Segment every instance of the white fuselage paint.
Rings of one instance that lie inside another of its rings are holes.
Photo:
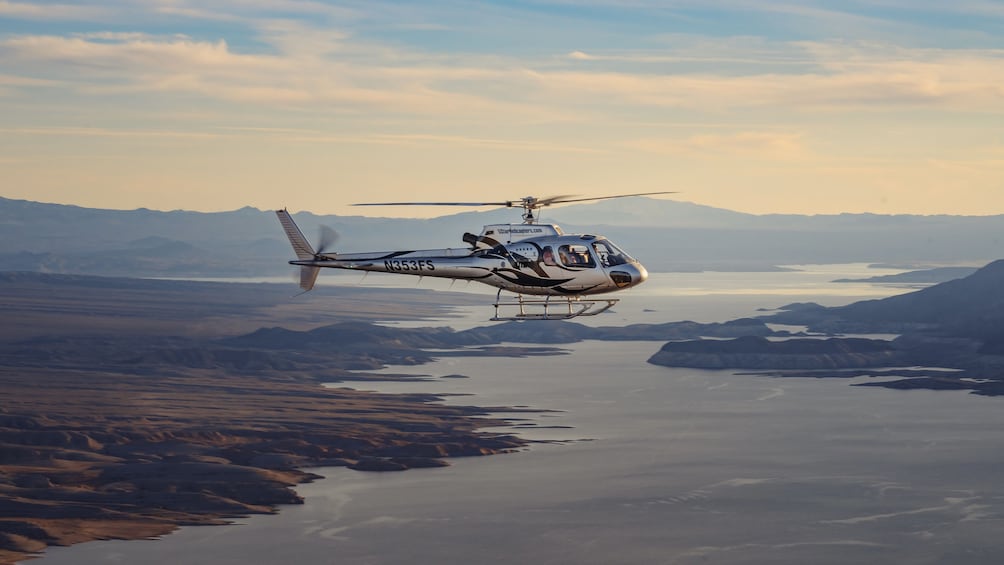
[[[598,236],[558,235],[551,232],[543,236],[529,238],[485,248],[484,233],[477,243],[483,249],[455,248],[424,250],[357,253],[321,253],[313,259],[289,261],[295,265],[332,268],[478,281],[491,286],[520,294],[562,296],[580,296],[607,293],[638,285],[647,278],[647,272],[642,265],[622,252],[606,239]]]

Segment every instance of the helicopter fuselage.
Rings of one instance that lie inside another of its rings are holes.
[[[565,235],[557,226],[533,224],[503,224],[486,227],[479,237],[468,234],[465,238],[474,248],[456,248],[356,253],[319,253],[308,259],[292,260],[290,264],[308,267],[322,267],[475,281],[518,294],[550,296],[583,296],[618,291],[644,282],[649,274],[644,267],[604,237],[592,235]]]

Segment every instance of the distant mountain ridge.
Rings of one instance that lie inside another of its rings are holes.
[[[927,216],[859,214],[816,216],[747,214],[684,202],[640,197],[543,209],[540,221],[558,223],[569,233],[597,233],[609,236],[653,271],[766,270],[785,264],[865,262],[895,262],[929,264],[984,263],[999,256],[1004,238],[1004,216]],[[48,272],[151,276],[273,276],[287,273],[291,251],[272,212],[248,207],[226,212],[108,210],[0,198],[0,270],[22,269]],[[484,224],[519,222],[517,210],[467,211],[432,219],[399,219],[295,213],[295,218],[309,239],[315,240],[322,223],[341,232],[339,250],[354,251],[463,247],[462,233],[479,231]]]
[[[971,275],[979,269],[973,267],[941,267],[937,268],[912,271],[891,275],[878,276],[859,279],[838,279],[832,282],[860,282],[902,284],[928,284],[941,283]]]

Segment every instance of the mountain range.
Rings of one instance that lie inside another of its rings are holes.
[[[1004,216],[931,216],[859,214],[822,215],[754,215],[678,201],[640,197],[544,209],[541,221],[559,223],[567,233],[598,233],[607,235],[653,271],[689,271],[712,270],[743,271],[771,270],[780,265],[819,263],[876,262],[918,265],[982,264],[1001,256],[1004,240]],[[273,213],[248,207],[225,212],[110,210],[0,198],[0,270],[23,270],[62,273],[187,277],[276,276],[290,272],[285,262],[293,256]],[[461,247],[463,232],[478,232],[484,224],[518,222],[518,213],[511,209],[466,212],[429,219],[399,219],[295,213],[295,219],[311,240],[324,224],[341,232],[338,251],[361,251]]]

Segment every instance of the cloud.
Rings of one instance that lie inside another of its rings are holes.
[[[269,61],[268,57],[251,55],[235,56],[230,53],[225,41],[221,40],[214,43],[179,39],[165,41],[147,38],[144,34],[120,34],[91,34],[87,37],[29,36],[13,37],[0,42],[0,52],[11,61],[34,63],[47,63],[61,66],[59,71],[80,79],[84,77],[84,71],[96,68],[105,68],[127,79],[130,73],[145,69],[161,71],[167,71],[180,68],[219,67],[233,67]]]
[[[918,107],[963,111],[999,112],[1004,105],[1004,50],[907,48],[872,42],[780,42],[747,37],[717,39],[676,36],[661,50],[603,52],[576,50],[558,59],[455,52],[437,53],[360,39],[344,30],[271,17],[255,21],[258,39],[271,49],[234,50],[225,39],[194,39],[185,35],[155,36],[139,31],[95,31],[66,35],[16,35],[0,41],[0,72],[27,78],[59,80],[82,94],[148,93],[161,94],[191,93],[211,99],[253,104],[291,106],[327,112],[360,112],[376,110],[397,115],[484,117],[540,122],[607,120],[652,110],[678,109],[716,113],[761,109],[792,111]],[[223,2],[221,14],[242,5],[252,12],[330,13],[324,5],[312,2],[281,4],[257,0],[248,2]],[[154,9],[190,9],[193,3],[163,0],[152,5]]]
[[[648,138],[625,142],[625,147],[648,152],[684,157],[701,157],[718,158],[727,157],[756,158],[778,160],[790,160],[803,159],[809,156],[809,152],[802,142],[802,134],[754,131],[746,131],[730,134],[704,134],[691,136],[683,140]]]
[[[72,37],[50,36],[17,36],[0,41],[0,58],[24,75],[49,75],[74,86],[79,93],[107,95],[118,93],[194,93],[216,99],[263,104],[292,104],[326,109],[375,108],[396,113],[475,115],[487,112],[514,114],[552,120],[562,112],[545,111],[523,103],[480,93],[477,88],[483,81],[503,85],[513,71],[445,65],[433,58],[419,61],[387,50],[361,51],[359,46],[345,46],[341,34],[329,32],[301,33],[297,26],[272,26],[268,39],[281,50],[275,54],[235,53],[225,41],[197,41],[182,37],[158,38],[139,33],[93,33]]]
[[[93,21],[102,19],[111,15],[111,8],[102,6],[51,3],[41,4],[34,4],[23,2],[13,2],[6,0],[0,0],[0,18],[55,21],[62,20],[80,20]]]
[[[0,133],[22,135],[72,137],[81,137],[144,138],[183,139],[210,139],[224,137],[224,134],[209,132],[178,131],[166,130],[138,130],[83,127],[48,127],[44,128],[0,128]]]
[[[1004,50],[926,49],[909,49],[877,44],[812,43],[804,42],[790,46],[796,57],[801,52],[813,54],[813,68],[797,72],[781,69],[764,71],[755,65],[742,72],[715,73],[710,71],[683,73],[663,73],[646,70],[635,72],[600,70],[560,70],[536,75],[544,88],[578,97],[615,98],[635,104],[720,111],[756,107],[774,107],[795,110],[888,108],[909,106],[999,113],[1004,106]],[[617,56],[610,59],[652,62],[650,54],[642,57]],[[572,59],[598,61],[606,57],[581,53]]]
[[[212,9],[217,15],[238,14],[254,31],[253,39],[196,38],[185,35],[156,35],[142,31],[86,31],[65,35],[23,35],[0,38],[0,87],[6,99],[23,92],[26,99],[42,88],[55,86],[74,95],[106,100],[120,95],[151,104],[184,96],[191,106],[222,101],[255,107],[272,116],[279,111],[306,111],[358,119],[441,120],[455,124],[578,124],[587,125],[671,121],[684,115],[737,128],[737,116],[755,115],[762,121],[795,115],[916,108],[934,111],[1000,113],[1004,107],[1004,50],[911,48],[876,42],[818,41],[782,42],[759,37],[702,37],[678,34],[662,36],[642,49],[584,49],[534,56],[434,50],[358,37],[351,29],[281,17],[285,14],[337,16],[353,22],[361,13],[314,2],[275,3],[268,0],[224,0]],[[682,146],[666,145],[657,151],[711,151],[714,146],[791,158],[801,151],[799,138],[745,136],[700,139],[692,139]],[[126,2],[130,9],[198,11],[201,5],[183,0],[158,0],[152,3]]]
[[[521,141],[453,135],[404,133],[396,134],[335,135],[325,131],[297,128],[237,127],[210,128],[204,131],[195,131],[180,129],[122,129],[95,127],[14,127],[0,128],[0,134],[53,137],[142,139],[155,140],[191,140],[246,139],[249,135],[277,141],[316,144],[320,143],[410,146],[446,146],[454,148],[489,148],[495,150],[588,154],[604,153],[600,150],[586,147],[546,142]]]
[[[62,84],[57,81],[39,79],[27,77],[6,75],[0,74],[0,86],[58,86]]]
[[[264,21],[280,19],[301,18],[313,20],[317,23],[325,23],[330,20],[352,20],[362,16],[361,12],[352,8],[334,5],[323,2],[307,0],[215,0],[210,3],[187,0],[129,0],[135,3],[137,9],[148,11],[154,15],[179,17],[178,18],[211,22],[237,22],[253,25]]]
[[[604,153],[604,151],[593,148],[556,143],[523,141],[518,143],[511,140],[499,139],[475,138],[464,136],[454,136],[423,134],[387,134],[376,137],[390,142],[404,144],[437,144],[464,147],[483,147],[495,149],[542,152],[593,154]]]

